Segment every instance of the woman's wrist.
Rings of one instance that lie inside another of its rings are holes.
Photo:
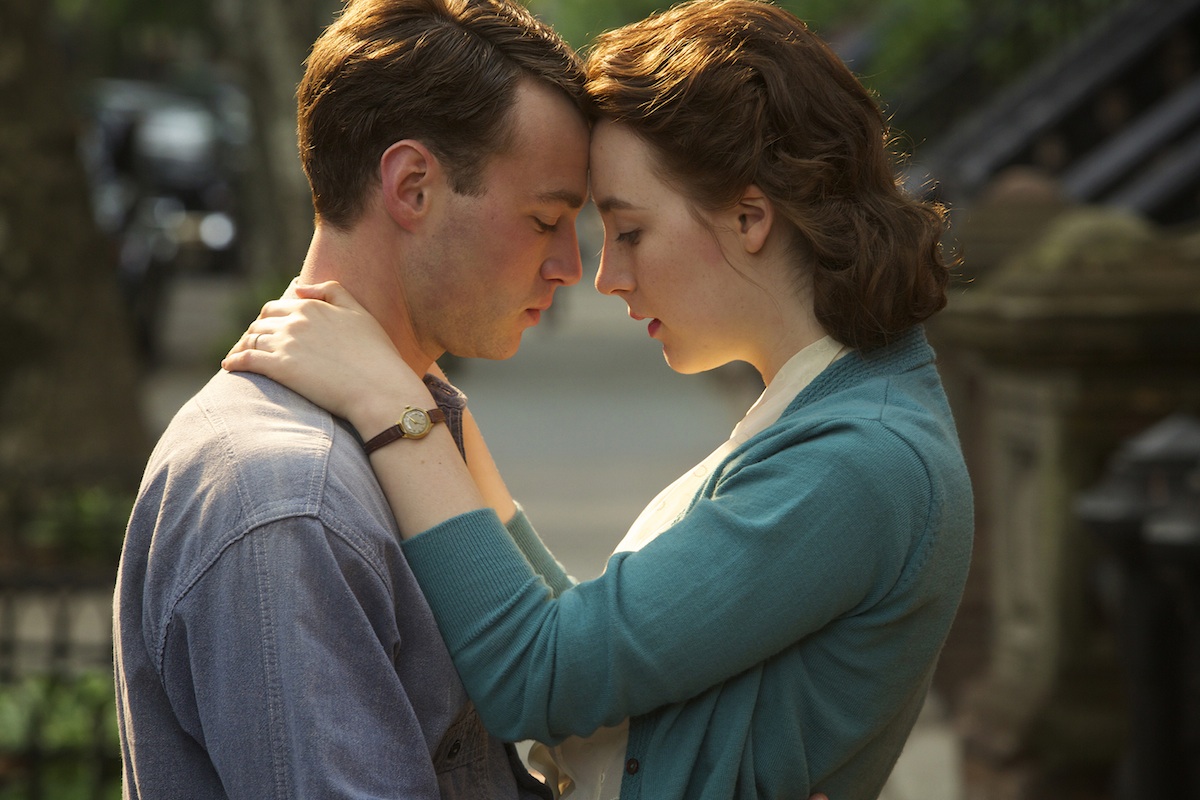
[[[379,388],[364,393],[356,399],[346,418],[366,441],[390,427],[397,424],[407,408],[419,408],[427,411],[436,408],[436,404],[427,388],[422,384],[415,386],[409,385],[401,387]]]

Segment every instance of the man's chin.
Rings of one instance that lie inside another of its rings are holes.
[[[521,339],[519,333],[511,342],[496,342],[483,346],[476,346],[447,351],[450,355],[460,358],[468,358],[500,361],[509,359],[516,355],[519,350]]]
[[[518,353],[521,342],[519,338],[512,345],[491,355],[485,356],[491,360],[501,361],[510,359]]]

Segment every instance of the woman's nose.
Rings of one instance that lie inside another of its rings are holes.
[[[596,275],[595,286],[600,293],[610,295],[619,292],[632,290],[633,286],[632,274],[630,270],[619,263],[619,259],[612,258],[607,242],[602,251],[598,270]]]

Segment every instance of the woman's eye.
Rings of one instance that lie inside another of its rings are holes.
[[[630,231],[619,233],[616,238],[616,243],[627,244],[637,244],[641,233],[640,229],[635,229]]]

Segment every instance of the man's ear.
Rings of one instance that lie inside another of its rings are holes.
[[[383,204],[389,215],[398,225],[409,230],[423,218],[429,209],[431,191],[440,172],[440,166],[435,156],[419,141],[407,139],[393,143],[382,155],[380,161],[381,188]]]
[[[736,217],[736,230],[747,253],[757,254],[765,244],[774,222],[773,204],[760,188],[751,183],[745,190],[733,209],[733,213]]]

